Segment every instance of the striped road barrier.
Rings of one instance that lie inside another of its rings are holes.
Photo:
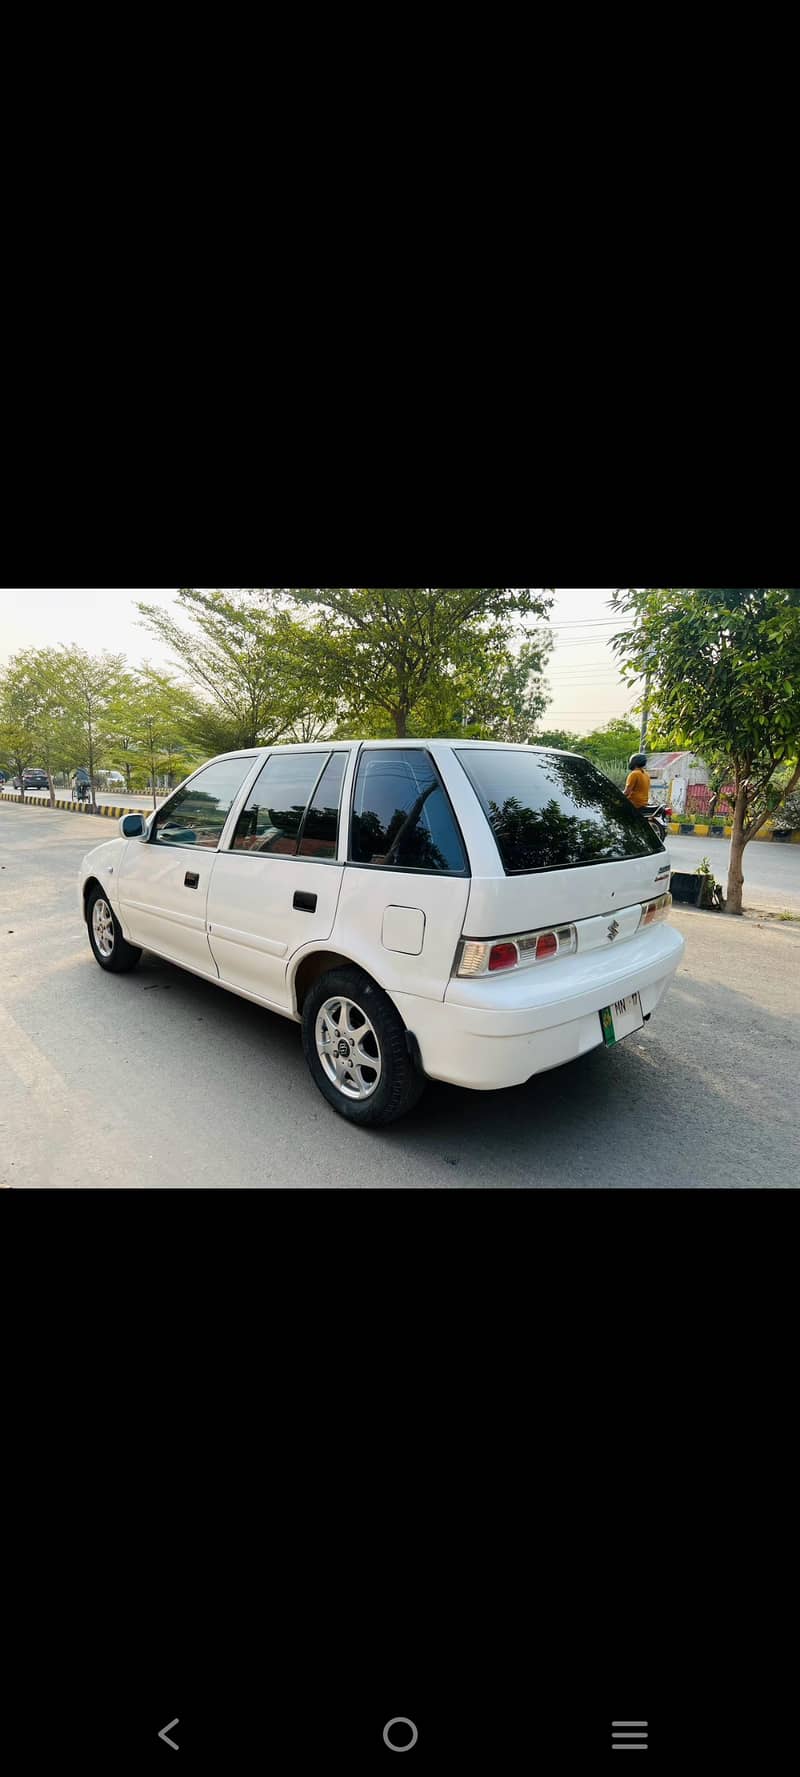
[[[52,807],[64,811],[116,818],[131,813],[141,813],[146,816],[150,811],[119,805],[99,805],[93,809],[88,803],[55,799],[54,803],[29,799],[16,792],[2,792],[2,799],[23,804],[27,807],[50,809]]]
[[[684,836],[709,837],[714,838],[722,836],[729,840],[732,835],[732,829],[729,825],[724,828],[724,836],[719,828],[710,829],[707,824],[695,823],[692,827],[691,832]],[[777,840],[774,831],[771,827],[754,834],[754,841],[785,843],[787,841]],[[681,822],[671,821],[668,828],[670,833],[677,836],[681,833]],[[792,833],[790,843],[795,844],[800,844],[800,831]],[[689,824],[684,821],[683,826]]]

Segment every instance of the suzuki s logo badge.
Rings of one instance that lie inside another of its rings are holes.
[[[617,935],[620,929],[619,923],[615,918],[608,927],[608,939],[613,942]]]

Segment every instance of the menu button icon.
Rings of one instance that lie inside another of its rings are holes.
[[[612,1720],[612,1750],[648,1750],[648,1724],[647,1720],[632,1721]]]

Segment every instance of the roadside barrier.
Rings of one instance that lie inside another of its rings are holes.
[[[48,809],[52,807],[64,811],[117,818],[129,813],[145,813],[149,811],[120,805],[108,806],[99,804],[94,810],[89,803],[56,799],[53,805],[48,801],[25,798],[20,793],[2,791],[2,799],[23,804],[27,807]]]
[[[711,838],[722,837],[729,840],[732,835],[732,826],[726,825],[724,829],[710,827],[707,822],[682,820],[674,820],[669,823],[668,831],[675,836],[680,835],[684,827],[691,827],[691,832],[685,836],[707,837]],[[783,840],[776,840],[774,830],[768,822],[766,827],[753,836],[755,841],[785,843]],[[800,831],[792,833],[790,843],[800,844]]]

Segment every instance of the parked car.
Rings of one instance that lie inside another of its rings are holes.
[[[152,815],[123,815],[118,836],[86,854],[79,874],[79,906],[97,962],[108,971],[134,968],[144,948],[302,1025],[303,1049],[314,1081],[333,1108],[357,1124],[386,1124],[411,1108],[429,1078],[475,1089],[507,1088],[639,1029],[658,1005],[680,962],[685,941],[669,924],[669,857],[663,845],[616,785],[576,754],[485,742],[437,740],[326,742],[218,756],[196,772]]]

